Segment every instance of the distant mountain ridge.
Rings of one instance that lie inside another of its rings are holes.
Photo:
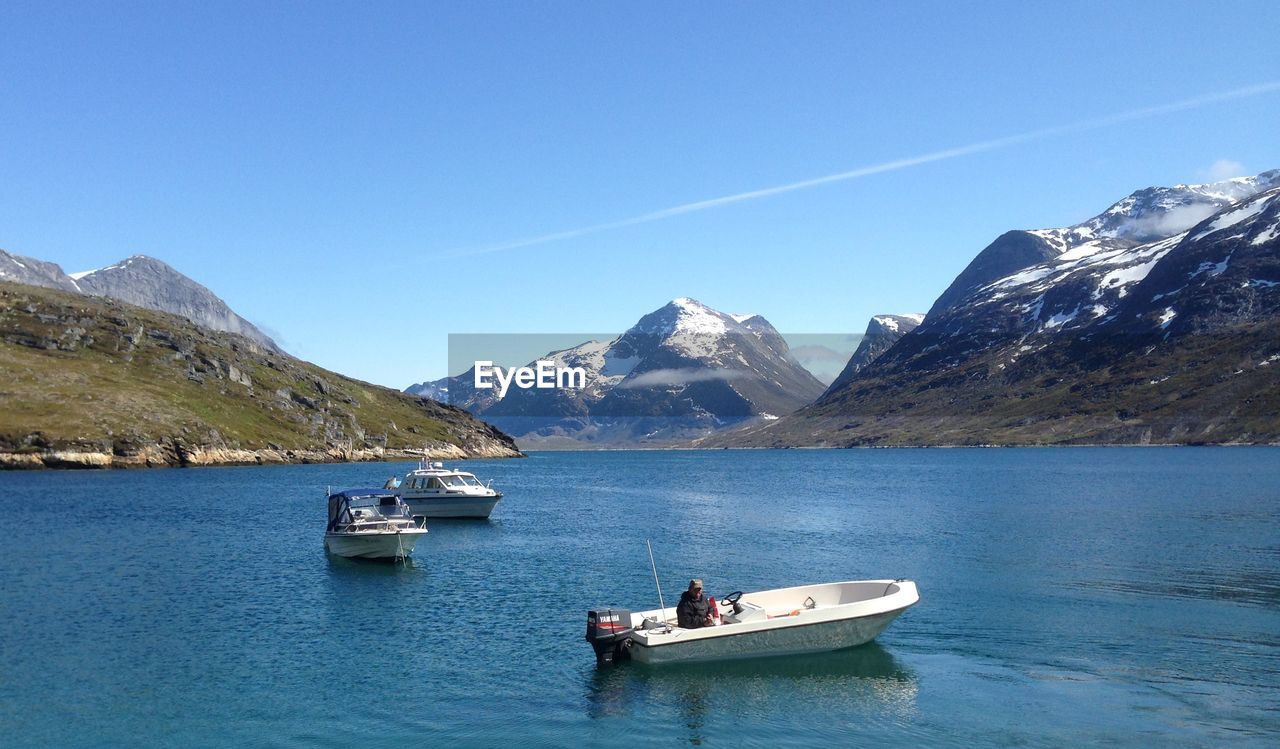
[[[770,445],[1274,442],[1280,440],[1280,198],[1280,169],[1222,183],[1139,190],[1093,219],[1066,229],[1006,233],[981,253],[936,302],[922,324],[857,373],[793,416],[743,433],[710,438],[706,444]]]
[[[872,318],[859,345],[844,368],[824,393],[840,390],[862,370],[886,352],[903,336],[917,328],[925,320],[925,315],[917,313],[910,313],[901,315],[877,315]]]
[[[177,314],[209,329],[242,335],[272,350],[279,350],[277,343],[247,320],[237,314],[212,291],[157,259],[142,255],[136,255],[104,268],[91,271],[68,274],[57,264],[17,255],[0,249],[0,280],[23,283],[96,296],[104,296],[149,309]]]
[[[16,255],[0,249],[0,281],[4,281],[52,288],[75,293],[83,293],[79,285],[56,264],[28,257]]]
[[[524,440],[578,441],[599,444],[662,444],[690,439],[746,420],[776,418],[813,400],[824,390],[823,384],[792,358],[785,340],[762,316],[721,313],[691,298],[679,298],[644,316],[623,334],[609,341],[589,341],[568,349],[551,352],[541,358],[563,367],[580,367],[587,373],[585,389],[525,390],[512,388],[502,400],[494,390],[476,391],[473,372],[412,387],[411,393],[446,392],[450,401]]]

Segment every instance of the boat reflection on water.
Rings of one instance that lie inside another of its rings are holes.
[[[388,558],[351,558],[325,553],[328,564],[330,575],[354,574],[363,576],[368,575],[396,575],[401,573],[405,570],[413,570],[416,565],[413,557],[403,557],[398,559]]]
[[[896,659],[889,650],[874,641],[861,646],[835,652],[711,663],[674,664],[656,668],[632,662],[610,669],[592,669],[587,684],[588,717],[605,718],[645,713],[658,707],[675,708],[690,732],[689,740],[697,745],[708,737],[704,732],[708,719],[717,724],[716,715],[767,714],[779,710],[782,704],[831,715],[879,715],[895,721],[913,714],[919,689],[915,673]]]

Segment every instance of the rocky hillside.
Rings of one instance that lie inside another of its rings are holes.
[[[1134,194],[1096,218],[1072,228],[1018,233],[1044,242],[1043,252],[1029,254],[992,277],[982,255],[1008,245],[1008,233],[982,253],[932,309],[925,322],[848,381],[791,418],[713,443],[745,445],[1188,443],[1268,443],[1280,441],[1280,191],[1280,170],[1216,185],[1151,188]]]
[[[242,335],[272,349],[278,348],[273,340],[251,323],[236,313],[220,298],[210,290],[157,259],[138,255],[108,267],[84,273],[73,274],[72,278],[84,293],[108,297],[141,307],[174,313],[206,328]]]
[[[126,466],[374,460],[408,457],[426,449],[440,458],[518,456],[511,438],[461,410],[338,375],[269,348],[243,336],[208,330],[180,317],[102,298],[0,281],[0,467]]]
[[[57,264],[23,256],[15,255],[0,248],[0,281],[40,286],[78,293],[82,290]]]
[[[247,320],[237,314],[212,291],[157,259],[141,255],[133,256],[113,265],[97,270],[67,274],[59,265],[13,254],[0,249],[0,280],[34,285],[97,296],[104,296],[141,307],[176,314],[209,329],[234,333],[247,337],[270,349],[278,350],[277,343]]]

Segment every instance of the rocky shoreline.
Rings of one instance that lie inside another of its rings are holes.
[[[424,450],[402,449],[329,447],[325,449],[243,449],[215,446],[188,446],[172,442],[147,446],[125,453],[75,448],[17,452],[0,452],[0,470],[85,469],[115,469],[138,468],[370,462],[416,460],[424,457]],[[428,446],[425,454],[434,460],[454,460],[480,458],[504,458],[523,457],[523,453],[499,444],[465,449],[449,443]]]

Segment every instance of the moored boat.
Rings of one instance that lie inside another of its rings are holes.
[[[445,468],[443,463],[422,460],[417,469],[410,472],[402,482],[390,481],[386,489],[395,491],[409,507],[412,515],[427,518],[488,518],[503,494],[478,480],[473,473]]]
[[[325,536],[326,549],[336,555],[352,558],[400,559],[409,556],[419,538],[428,532],[424,524],[415,521],[406,505],[394,493],[377,489],[353,489],[331,494],[328,501],[329,519]]]
[[[876,638],[897,616],[920,600],[914,581],[887,579],[826,583],[748,593],[734,592],[721,600],[733,608],[723,613],[721,625],[690,629],[677,626],[675,607],[636,612],[620,609],[596,609],[588,612],[587,640],[594,647],[600,665],[623,657],[654,664],[677,662],[710,661],[831,651],[861,645]]]

